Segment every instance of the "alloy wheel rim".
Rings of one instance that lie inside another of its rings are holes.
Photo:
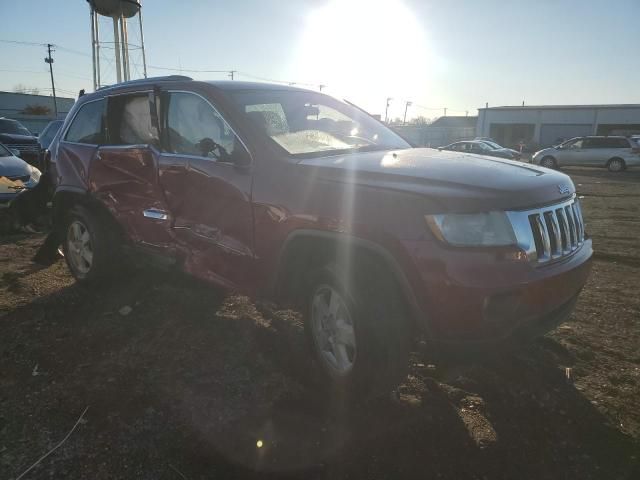
[[[618,160],[613,160],[610,164],[610,169],[613,171],[618,171],[622,170],[622,163]]]
[[[332,287],[328,285],[320,285],[313,294],[311,306],[311,313],[312,333],[315,345],[323,362],[337,375],[343,376],[349,373],[352,369],[356,359],[357,351],[354,325],[351,314],[343,297]]]
[[[91,268],[93,260],[93,252],[90,234],[87,228],[82,222],[75,220],[69,226],[67,234],[67,250],[69,258],[75,270],[82,274],[88,273]]]
[[[543,159],[543,166],[547,168],[553,168],[554,164],[554,162],[553,161],[549,159],[545,159],[544,161]]]

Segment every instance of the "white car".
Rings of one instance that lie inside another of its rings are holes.
[[[631,166],[640,166],[640,147],[633,139],[622,136],[590,136],[573,138],[557,146],[541,150],[535,153],[532,158],[532,162],[548,168],[558,168],[564,166],[596,166],[605,167],[614,172],[622,171]]]
[[[41,172],[35,167],[28,164],[18,157],[18,151],[9,149],[0,143],[0,208],[8,207],[11,201],[15,199],[19,194],[36,186],[40,180]]]

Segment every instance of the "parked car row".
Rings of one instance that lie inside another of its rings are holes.
[[[637,142],[637,137],[611,136],[586,136],[573,138],[564,142],[559,145],[541,150],[535,153],[532,158],[532,162],[548,168],[556,169],[565,166],[588,166],[605,167],[614,172],[619,172],[624,170],[628,167],[640,165],[640,146]]]
[[[17,151],[20,158],[30,164],[40,169],[43,169],[43,151],[48,148],[53,139],[63,123],[63,120],[53,120],[45,127],[39,136],[33,134],[17,120],[5,118],[0,118],[0,143],[4,144],[7,148]]]
[[[573,138],[553,147],[543,149],[534,153],[530,162],[549,168],[556,169],[566,166],[584,166],[605,167],[614,172],[619,172],[631,167],[640,165],[640,134],[629,137],[621,136],[589,136]],[[439,148],[439,150],[455,151],[509,159],[521,160],[521,153],[515,150],[503,147],[491,139],[487,138],[476,138],[475,140],[459,141]]]
[[[481,139],[482,140],[461,141],[455,142],[439,148],[439,150],[443,150],[463,152],[502,158],[517,160],[521,158],[521,153],[515,150],[503,147],[491,140]]]
[[[35,187],[39,183],[45,160],[45,153],[50,144],[64,122],[63,120],[54,120],[48,124],[38,137],[33,134],[17,120],[0,118],[0,208],[5,208],[22,193]]]
[[[38,184],[41,174],[40,170],[36,167],[31,165],[19,158],[20,152],[15,149],[10,149],[0,143],[0,208],[8,206],[11,201],[24,191],[33,188]]]

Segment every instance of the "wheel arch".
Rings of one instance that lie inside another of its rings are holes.
[[[85,190],[75,187],[63,187],[56,190],[53,197],[53,217],[54,227],[57,228],[59,233],[65,222],[65,216],[70,209],[77,205],[82,206],[95,213],[104,221],[108,222],[115,228],[116,234],[123,238],[123,229],[109,210],[105,205]]]
[[[319,266],[323,261],[348,253],[360,257],[364,254],[375,261],[390,274],[393,281],[406,306],[412,325],[425,329],[425,322],[421,321],[421,310],[417,299],[407,277],[396,259],[387,249],[375,242],[345,233],[300,229],[290,233],[285,241],[280,253],[275,274],[271,283],[271,290],[276,298],[282,299],[293,294],[294,299],[300,292],[300,288],[303,284],[302,277],[304,273],[315,266]]]

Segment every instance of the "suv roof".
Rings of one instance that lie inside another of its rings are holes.
[[[151,77],[127,81],[101,87],[94,92],[103,92],[108,90],[133,86],[144,86],[158,82],[172,82],[192,81],[208,83],[223,90],[279,90],[302,91],[308,91],[309,89],[289,85],[252,81],[218,80],[211,80],[199,81],[187,76],[178,75],[163,76]]]
[[[114,88],[139,85],[137,84],[143,85],[147,83],[153,83],[159,81],[190,81],[194,80],[191,77],[179,75],[169,75],[170,76],[147,77],[149,78],[136,79],[118,83],[110,85],[106,85],[99,88],[95,91],[101,91]]]

